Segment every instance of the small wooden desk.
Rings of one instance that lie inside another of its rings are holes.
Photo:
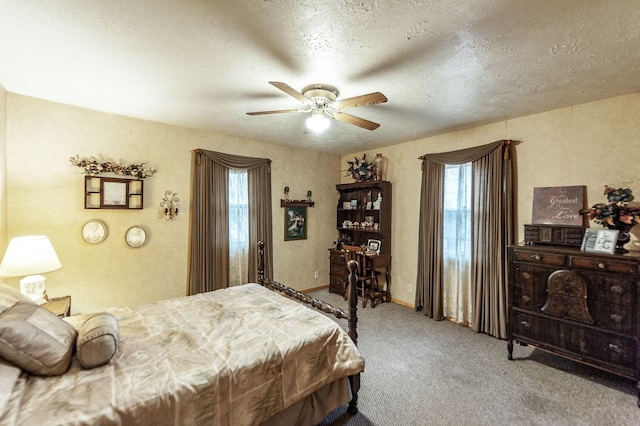
[[[61,297],[49,298],[47,302],[41,306],[60,317],[66,317],[70,316],[71,296],[63,296]]]
[[[379,301],[386,302],[391,302],[391,253],[379,254],[381,255],[371,254],[366,255],[367,262],[366,269],[379,272],[385,276],[386,288],[384,286],[384,282],[379,282],[377,276],[374,276],[376,286],[378,289],[376,297]],[[346,289],[348,276],[344,251],[333,248],[329,249],[330,255],[330,281],[329,292],[344,295]]]

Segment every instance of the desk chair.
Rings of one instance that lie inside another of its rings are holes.
[[[345,252],[345,264],[354,259],[358,263],[357,274],[357,289],[361,296],[363,309],[367,304],[369,300],[373,309],[377,304],[385,301],[384,292],[380,291],[378,286],[377,273],[373,267],[372,255],[368,255],[363,247],[357,246],[351,246],[343,244],[342,248]]]

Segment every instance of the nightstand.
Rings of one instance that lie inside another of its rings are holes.
[[[64,296],[60,297],[49,298],[47,303],[41,306],[60,317],[66,317],[70,316],[71,296]]]

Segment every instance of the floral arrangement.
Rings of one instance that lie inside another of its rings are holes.
[[[370,162],[366,160],[366,152],[361,159],[354,157],[354,161],[348,161],[349,168],[346,171],[346,176],[350,176],[358,182],[365,182],[369,181],[374,180],[376,176],[375,163],[372,161]]]
[[[77,155],[69,159],[72,164],[76,166],[84,169],[84,174],[93,175],[110,172],[119,175],[123,175],[130,176],[141,179],[152,176],[157,170],[153,168],[147,168],[145,164],[132,164],[125,167],[121,162],[99,161],[93,157],[83,158],[82,159]]]
[[[604,195],[607,196],[608,203],[597,203],[585,212],[589,214],[589,219],[593,220],[597,223],[607,227],[631,227],[636,224],[640,224],[640,203],[632,203],[634,197],[631,190],[627,188],[621,188],[615,189],[605,185]]]

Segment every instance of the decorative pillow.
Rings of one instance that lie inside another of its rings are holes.
[[[111,313],[105,312],[73,316],[66,319],[78,332],[76,346],[77,358],[82,367],[86,369],[91,369],[108,363],[116,352],[119,340],[119,326],[117,320]]]
[[[22,302],[36,304],[33,300],[22,294],[16,289],[6,284],[0,284],[0,315],[7,309],[11,307],[17,302]]]
[[[6,406],[12,394],[14,386],[21,373],[21,369],[1,359],[0,360],[0,418],[2,418]]]
[[[66,372],[69,368],[77,333],[75,329],[54,314],[32,302],[31,303],[19,301],[0,315],[0,357],[31,373],[41,375],[60,375]]]

